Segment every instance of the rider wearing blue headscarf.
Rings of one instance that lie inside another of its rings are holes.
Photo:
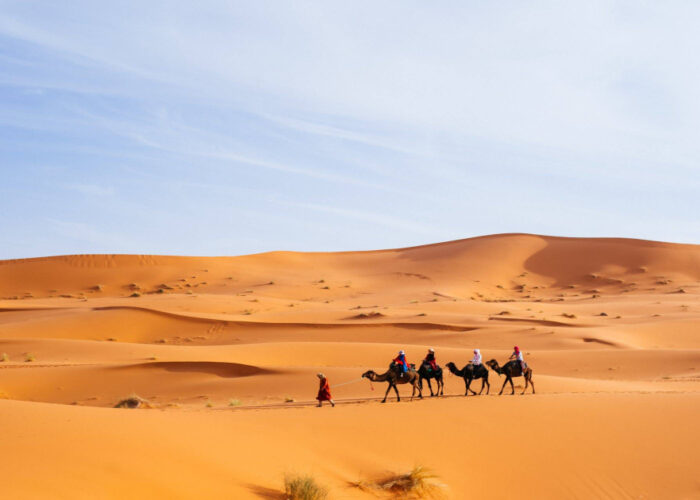
[[[408,364],[406,360],[405,353],[403,350],[400,350],[398,356],[392,361],[401,367],[402,374],[408,372]]]

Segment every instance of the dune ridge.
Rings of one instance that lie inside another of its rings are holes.
[[[523,234],[500,234],[404,248],[355,252],[273,252],[233,257],[192,257],[145,255],[73,255],[0,261],[0,415],[5,453],[0,464],[12,479],[3,489],[14,497],[118,498],[191,497],[279,498],[282,476],[291,469],[311,473],[330,488],[333,498],[370,498],[347,483],[421,463],[434,469],[448,486],[448,497],[510,498],[513,492],[504,475],[521,485],[526,498],[700,498],[697,482],[700,436],[696,422],[700,399],[700,246],[618,238],[569,238]],[[405,349],[410,362],[419,363],[429,347],[435,348],[440,365],[452,361],[462,368],[478,347],[486,358],[505,362],[515,344],[520,346],[533,369],[538,394],[497,396],[505,378],[490,371],[490,395],[464,397],[464,380],[445,374],[445,397],[408,401],[409,389],[401,385],[402,403],[379,404],[387,386],[359,379],[364,370],[385,371],[397,350]],[[318,371],[328,375],[337,408],[313,409]],[[153,410],[115,410],[114,404],[133,393],[147,400]],[[32,472],[50,470],[39,483],[30,481]],[[142,459],[136,451],[140,443],[149,443]]]

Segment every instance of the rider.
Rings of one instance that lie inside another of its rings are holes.
[[[392,361],[396,364],[399,375],[403,374],[408,372],[408,363],[407,363],[404,350],[400,350],[397,357]]]
[[[437,365],[435,357],[435,352],[433,348],[429,348],[428,353],[423,361],[423,364],[428,365],[431,370],[436,372],[438,368]]]
[[[514,351],[509,358],[510,359],[514,359],[514,358],[520,362],[520,364],[522,372],[524,372],[527,366],[527,365],[524,360],[523,355],[518,346],[514,346]]]
[[[480,349],[474,349],[474,356],[471,362],[474,366],[480,366],[482,363],[482,356],[480,352]]]

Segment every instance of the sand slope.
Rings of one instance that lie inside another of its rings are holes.
[[[310,472],[331,488],[331,498],[370,498],[346,483],[392,470],[403,471],[418,463],[432,467],[447,485],[451,498],[510,498],[516,483],[526,498],[700,498],[699,431],[696,423],[700,398],[700,246],[621,239],[583,239],[514,234],[482,237],[411,248],[365,252],[317,253],[276,252],[240,257],[181,257],[121,255],[83,255],[0,261],[0,410],[4,449],[5,490],[16,498],[55,497],[76,498],[171,497],[278,498],[285,471]],[[409,388],[402,386],[403,403],[379,404],[386,385],[357,380],[367,368],[383,372],[398,348],[406,349],[409,361],[420,362],[428,347],[435,347],[440,364],[452,361],[463,367],[477,346],[487,359],[506,360],[515,343],[522,347],[535,371],[536,396],[497,396],[504,379],[490,372],[491,395],[465,398],[462,379],[446,375],[445,398],[408,402]],[[328,374],[338,407],[313,409],[318,370]],[[111,406],[133,392],[149,400],[155,410],[119,410]]]

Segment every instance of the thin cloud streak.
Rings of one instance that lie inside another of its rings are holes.
[[[690,3],[663,5],[598,0],[574,6],[560,3],[372,2],[361,0],[352,4],[255,2],[235,5],[211,1],[131,2],[108,4],[77,0],[71,10],[54,2],[6,2],[0,15],[0,170],[3,175],[0,223],[28,243],[12,248],[52,254],[52,247],[81,249],[65,224],[60,232],[44,218],[49,207],[55,220],[121,233],[132,251],[181,249],[221,255],[219,231],[243,235],[255,250],[372,248],[416,243],[416,233],[427,242],[483,233],[514,231],[572,235],[612,234],[700,242],[700,228],[688,224],[687,214],[699,213],[700,105],[700,37],[694,25],[700,6]],[[173,239],[185,219],[194,232],[186,239]],[[20,220],[51,238],[25,234],[15,221]],[[307,230],[313,226],[333,236],[328,240]]]

